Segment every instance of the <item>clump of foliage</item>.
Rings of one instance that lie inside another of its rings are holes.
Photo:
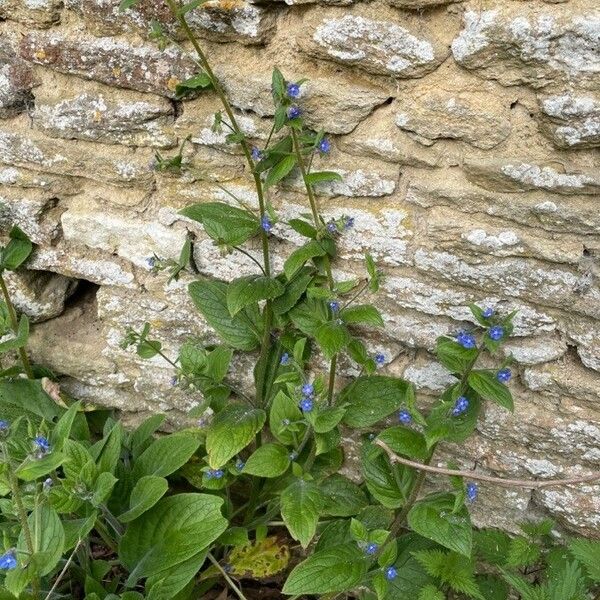
[[[0,599],[179,600],[206,598],[223,583],[244,600],[261,584],[291,597],[356,597],[381,600],[468,598],[502,600],[518,595],[525,600],[585,600],[600,583],[600,543],[584,540],[558,541],[550,521],[523,524],[521,535],[511,536],[499,530],[474,531],[468,508],[478,497],[477,472],[468,477],[448,464],[451,474],[429,494],[423,486],[440,443],[463,443],[473,432],[485,401],[512,411],[509,361],[499,358],[499,349],[511,333],[513,314],[501,315],[490,308],[470,307],[477,325],[437,341],[436,357],[454,376],[454,382],[425,410],[417,400],[413,384],[382,372],[389,357],[370,353],[360,333],[384,325],[380,312],[364,298],[378,291],[383,277],[368,254],[362,279],[337,280],[332,269],[339,239],[354,227],[352,217],[328,218],[320,212],[314,187],[339,178],[335,172],[312,169],[331,148],[325,134],[307,129],[302,117],[302,82],[291,82],[275,69],[271,88],[276,112],[271,136],[262,148],[254,148],[240,129],[226,95],[185,20],[187,12],[203,3],[199,0],[183,5],[166,0],[198,52],[199,73],[178,87],[181,97],[210,89],[222,100],[224,110],[215,116],[215,128],[229,129],[228,141],[241,147],[256,186],[258,209],[237,203],[206,202],[186,207],[181,214],[202,225],[207,235],[226,253],[238,252],[256,265],[256,273],[225,282],[200,277],[188,286],[193,303],[223,343],[208,346],[195,339],[184,342],[177,357],[168,357],[147,324],[141,331],[128,330],[123,343],[145,359],[160,355],[176,369],[175,384],[202,393],[203,401],[190,415],[209,423],[157,437],[164,417],[155,415],[130,432],[108,412],[86,412],[82,405],[58,393],[47,372],[29,364],[26,351],[28,320],[17,320],[1,271],[19,268],[33,248],[18,228],[0,255],[0,279],[5,303],[0,304],[1,352],[19,352],[20,364],[4,370],[0,382],[0,507],[4,549],[0,557]],[[269,191],[296,168],[308,197],[307,215],[285,221],[269,203]],[[288,226],[305,239],[287,258],[281,272],[273,272],[271,240],[278,230]],[[231,363],[235,352],[255,355],[253,390],[239,390],[231,383]],[[353,438],[360,452],[361,484],[342,475],[342,436]],[[178,262],[150,258],[152,266],[177,278],[189,262],[192,241],[187,241]],[[182,150],[173,158],[157,157],[157,169],[175,174],[186,171]],[[360,374],[348,382],[338,382],[339,359],[355,364]],[[243,245],[260,240],[262,261]],[[152,34],[164,48],[169,41],[155,23]],[[133,8],[136,0],[124,0],[123,9]]]

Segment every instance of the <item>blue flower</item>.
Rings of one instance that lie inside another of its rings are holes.
[[[42,436],[38,436],[32,441],[36,447],[42,454],[46,454],[50,452],[51,446],[48,439]]]
[[[260,161],[263,157],[263,152],[259,149],[257,147],[253,147],[251,153],[252,159],[255,161]]]
[[[313,384],[307,383],[309,384],[304,384],[301,389],[303,395],[306,396],[311,396],[314,392],[314,388]]]
[[[471,349],[476,347],[476,342],[475,337],[471,334],[465,331],[461,331],[456,335],[456,339],[459,344],[465,348]]]
[[[496,341],[500,340],[504,335],[504,331],[503,327],[497,325],[492,327],[491,327],[488,332],[489,337],[493,340]]]
[[[318,149],[322,154],[326,154],[330,152],[331,147],[331,143],[330,142],[327,138],[323,138],[318,145]]]
[[[5,570],[14,570],[17,566],[17,561],[15,553],[13,550],[9,550],[4,554],[0,556],[0,569]]]
[[[368,555],[372,555],[376,553],[378,549],[378,544],[372,542],[366,545],[365,552]]]
[[[350,229],[354,226],[355,222],[355,221],[354,217],[346,217],[345,219],[344,226],[345,230]]]
[[[288,83],[287,88],[287,96],[294,99],[299,97],[300,93],[300,85],[299,85],[295,83]]]
[[[178,382],[179,381],[177,376],[172,376],[170,380],[170,385],[173,387],[177,386]]]
[[[490,318],[492,315],[493,317],[494,312],[493,308],[489,307],[486,307],[481,315],[485,318]]]
[[[295,119],[300,117],[302,113],[302,110],[297,106],[293,105],[288,109],[287,114],[288,118],[291,119]]]
[[[478,494],[478,486],[476,483],[472,482],[468,482],[466,485],[466,495],[467,499],[470,503],[474,502],[477,498]]]
[[[153,269],[156,265],[156,258],[154,257],[148,257],[145,262],[150,269]]]
[[[337,301],[330,301],[329,304],[329,306],[332,311],[332,312],[336,313],[339,311],[340,307],[339,302]]]
[[[452,416],[459,416],[463,414],[468,409],[469,405],[469,400],[464,396],[459,396],[456,401],[454,406],[452,410]]]
[[[504,368],[499,371],[498,372],[496,376],[497,380],[502,383],[506,383],[511,380],[512,375],[512,371],[508,368]]]
[[[406,424],[410,424],[412,421],[412,417],[408,410],[404,409],[402,409],[398,414],[398,418],[401,423]]]
[[[394,580],[397,576],[397,570],[395,567],[391,566],[385,569],[385,576],[388,581]]]
[[[267,233],[270,233],[273,227],[272,223],[268,215],[264,214],[261,218],[261,226],[263,230]]]
[[[311,398],[306,397],[301,400],[299,405],[301,410],[304,412],[309,412],[313,410],[314,404]]]
[[[290,364],[290,357],[288,353],[286,352],[287,353],[283,353],[280,360],[280,364],[283,366],[286,366]]]
[[[338,228],[336,223],[334,222],[329,222],[327,225],[327,230],[328,232],[333,234],[338,232]]]
[[[383,366],[385,362],[385,355],[382,353],[378,352],[377,354],[376,352],[374,359],[375,363],[379,366]]]
[[[47,491],[48,490],[49,490],[53,487],[54,483],[52,478],[48,477],[48,478],[44,480],[43,485],[43,489]]]
[[[245,466],[245,462],[239,459],[238,459],[235,464],[235,468],[239,471],[243,470]]]
[[[208,472],[211,476],[211,478],[220,479],[224,476],[224,471],[221,469],[216,469]]]
[[[10,426],[9,422],[5,420],[0,420],[0,433],[4,433],[8,431]]]

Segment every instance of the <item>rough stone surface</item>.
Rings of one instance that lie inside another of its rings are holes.
[[[314,158],[313,169],[338,171],[343,181],[317,186],[318,198],[325,220],[353,217],[354,229],[339,236],[334,274],[341,279],[364,278],[364,252],[370,252],[384,273],[381,293],[364,299],[378,304],[386,326],[379,332],[365,330],[367,350],[386,354],[384,372],[408,378],[418,386],[420,401],[429,404],[452,378],[433,358],[436,338],[472,326],[471,301],[503,313],[516,311],[514,336],[503,351],[512,357],[515,414],[487,405],[475,433],[465,446],[443,445],[438,460],[500,476],[547,478],[590,473],[600,462],[600,97],[600,13],[596,0],[364,0],[214,0],[190,13],[190,22],[234,106],[235,113],[251,144],[261,147],[269,137],[273,113],[270,70],[277,65],[290,81],[304,80],[297,102],[311,128],[324,131],[331,142],[330,154]],[[250,257],[237,253],[223,255],[196,223],[178,213],[190,203],[239,199],[256,210],[257,197],[239,149],[226,142],[227,125],[213,131],[214,113],[222,108],[214,91],[176,101],[174,88],[197,71],[190,48],[161,0],[118,12],[118,0],[0,0],[0,239],[16,223],[37,243],[20,278],[9,277],[20,309],[31,315],[33,360],[61,374],[62,389],[86,402],[118,408],[128,422],[165,410],[174,425],[203,398],[170,385],[174,370],[158,356],[147,362],[119,345],[127,325],[139,330],[147,320],[170,357],[190,334],[212,344],[218,339],[195,310],[185,288],[198,274],[228,280],[257,271]],[[553,517],[562,531],[600,537],[600,486],[577,486],[533,492],[481,485],[480,500],[472,508],[474,523],[516,530],[516,521]],[[269,191],[269,200],[280,218],[272,233],[275,270],[303,240],[284,222],[309,211],[297,171]],[[193,241],[192,266],[176,283],[150,269],[149,256],[176,259],[187,236]],[[230,376],[236,385],[251,388],[252,357],[236,354]],[[173,157],[181,146],[186,175],[155,171],[156,156]],[[155,19],[181,44],[161,52],[148,32]],[[356,478],[357,439],[346,438],[346,474]],[[339,361],[343,378],[358,374],[356,365],[346,359]],[[260,261],[260,244],[248,244],[249,255]]]

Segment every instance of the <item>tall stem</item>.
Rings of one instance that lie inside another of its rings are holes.
[[[8,311],[12,329],[16,336],[18,333],[19,324],[18,322],[17,315],[4,279],[0,272],[0,288]],[[18,351],[25,373],[29,379],[34,379],[34,376],[31,364],[27,355],[26,349],[22,346]]]
[[[228,584],[238,597],[241,600],[247,600],[243,593],[227,573],[210,552],[209,552],[207,556],[212,564],[218,569]]]

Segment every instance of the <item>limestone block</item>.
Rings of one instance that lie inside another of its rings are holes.
[[[63,176],[51,173],[41,173],[37,171],[11,166],[0,165],[0,185],[10,187],[29,189],[39,189],[55,195],[68,196],[79,192],[82,187],[82,180],[67,176]]]
[[[548,86],[560,87],[565,83],[576,83],[587,89],[600,89],[600,49],[597,42],[600,25],[600,15],[594,0],[574,5],[570,4],[550,8],[532,3],[506,3],[502,6],[496,5],[488,10],[468,10],[464,15],[464,29],[452,43],[453,56],[458,63],[483,77],[497,80],[503,85],[525,84],[537,88]]]
[[[443,89],[429,87],[422,92],[400,97],[397,103],[396,125],[402,129],[417,134],[417,140],[424,138],[427,143],[440,139],[453,139],[460,140],[481,149],[491,149],[507,138],[510,133],[510,113],[507,105],[490,92],[461,91],[456,87],[447,86]]]
[[[170,129],[174,118],[172,104],[165,98],[123,90],[115,90],[103,85],[90,82],[76,81],[76,85],[67,77],[54,73],[45,73],[41,87],[36,89],[35,109],[32,116],[35,126],[49,136],[70,139],[79,139],[104,143],[163,148],[169,148],[177,145],[177,139]]]
[[[570,317],[565,320],[561,327],[569,338],[576,344],[577,352],[583,364],[589,368],[600,372],[600,345],[597,340],[600,340],[600,326],[596,321]]]
[[[416,10],[420,10],[432,7],[449,4],[457,2],[461,2],[464,0],[389,0],[389,3],[393,6],[404,9]]]
[[[600,194],[600,177],[597,171],[570,170],[560,171],[554,167],[523,160],[503,158],[483,161],[466,161],[465,166],[465,171],[469,180],[487,189],[503,192],[519,192],[531,190],[543,190],[556,193],[569,195],[578,194]]]
[[[6,118],[11,117],[25,110],[28,106],[32,105],[32,95],[31,91],[35,83],[32,71],[25,61],[18,58],[12,54],[7,46],[0,46],[0,118]]]
[[[174,98],[176,85],[194,74],[197,69],[190,58],[184,57],[180,50],[170,47],[163,52],[151,45],[134,45],[127,42],[109,37],[94,38],[79,35],[75,32],[66,35],[57,31],[52,33],[38,32],[31,32],[24,36],[20,43],[20,51],[23,58],[34,63],[46,66],[59,72],[101,82],[106,84]]]
[[[21,22],[27,26],[39,28],[47,28],[60,21],[60,9],[62,4],[61,0],[0,0],[0,18],[5,19],[9,19]]]
[[[10,127],[0,129],[0,163],[61,175],[66,175],[93,179],[102,182],[126,187],[137,186],[148,188],[152,185],[153,177],[149,164],[151,154],[139,151],[134,154],[131,150],[119,147],[112,147],[109,154],[99,154],[96,144],[79,141],[75,142],[53,140],[32,131],[24,121],[17,124],[13,121]]]
[[[542,113],[541,131],[559,148],[590,148],[600,146],[600,94],[591,92],[581,93],[574,93],[568,92],[563,94],[540,97],[540,106]]]
[[[549,362],[560,359],[567,351],[567,345],[565,341],[557,336],[543,336],[545,337],[527,338],[521,338],[509,339],[502,348],[503,353],[507,356],[511,356],[518,363],[524,365],[532,365]]]
[[[14,304],[18,311],[27,314],[33,324],[53,318],[63,313],[65,302],[77,287],[77,280],[53,273],[22,270],[18,272],[7,272],[5,278]]]
[[[333,12],[316,12],[305,26],[307,32],[301,40],[301,48],[311,55],[348,65],[354,65],[369,73],[405,78],[421,77],[435,70],[448,55],[447,47],[432,32],[424,35],[423,32],[397,24],[392,20],[379,20],[356,14]]]

